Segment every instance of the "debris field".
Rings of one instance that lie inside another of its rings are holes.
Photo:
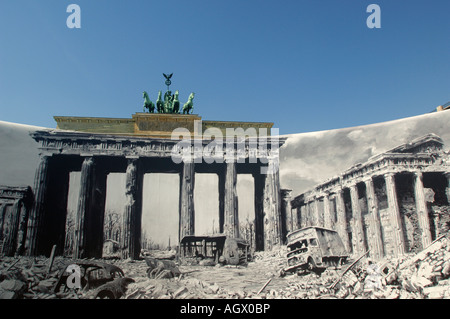
[[[419,253],[406,255],[400,258],[388,258],[376,262],[364,257],[355,263],[356,258],[338,268],[329,268],[316,272],[290,273],[283,275],[281,271],[286,265],[286,245],[269,251],[255,253],[253,260],[244,265],[233,266],[210,263],[204,261],[193,265],[177,265],[179,272],[171,272],[174,276],[155,276],[155,271],[150,271],[146,260],[126,260],[114,259],[101,261],[113,264],[121,268],[126,276],[135,280],[130,283],[121,299],[303,299],[450,299],[450,241],[446,234],[436,240],[428,247]],[[75,299],[92,298],[88,293],[75,289],[64,292],[52,292],[60,272],[70,259],[61,257],[52,259],[44,257],[0,257],[0,299]],[[154,252],[153,258],[173,258],[174,254]]]

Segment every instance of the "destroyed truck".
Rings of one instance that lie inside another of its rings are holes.
[[[199,263],[202,261],[209,261],[208,265],[214,265],[219,263],[233,265],[244,264],[251,259],[250,249],[248,242],[243,239],[230,237],[222,234],[216,234],[218,235],[202,236],[184,236],[180,243],[180,258],[183,263]]]
[[[338,233],[329,229],[318,227],[308,227],[290,232],[287,236],[287,267],[282,270],[283,272],[316,271],[331,266],[339,266],[346,262],[348,254]]]

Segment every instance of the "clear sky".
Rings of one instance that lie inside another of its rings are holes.
[[[192,0],[156,1],[68,0],[2,0],[0,4],[0,120],[55,128],[54,115],[131,118],[131,114],[142,111],[142,91],[147,90],[154,102],[159,90],[165,90],[163,73],[174,73],[171,89],[180,91],[180,100],[184,104],[190,92],[195,92],[194,112],[208,120],[263,121],[274,122],[281,134],[300,133],[369,124],[427,113],[450,100],[450,0],[369,0],[280,0]],[[368,29],[366,7],[373,2],[381,7],[381,29]],[[66,24],[68,5],[74,3],[81,7],[81,29],[69,29]]]

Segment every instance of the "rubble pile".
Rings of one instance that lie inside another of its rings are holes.
[[[415,255],[396,259],[387,259],[377,263],[372,263],[367,259],[365,265],[359,265],[359,270],[352,271],[347,274],[342,279],[336,286],[336,292],[335,296],[338,298],[362,298],[385,299],[445,299],[450,298],[450,240],[445,237],[441,237],[426,249]]]
[[[41,299],[76,298],[78,297],[75,292],[57,295],[52,293],[52,289],[58,279],[59,270],[64,266],[64,259],[59,257],[55,259],[49,272],[49,259],[44,257],[26,258],[1,257],[0,262],[0,299]]]
[[[127,277],[133,278],[122,298],[127,299],[255,299],[442,299],[450,298],[450,240],[446,237],[441,237],[420,253],[407,255],[401,258],[388,258],[377,262],[364,258],[353,264],[348,263],[339,269],[331,268],[317,272],[290,273],[281,277],[279,270],[286,266],[286,246],[274,250],[254,253],[254,260],[245,265],[218,265],[213,266],[193,265],[177,265],[180,271],[175,277],[161,278],[149,278],[147,274],[149,267],[145,260],[112,260],[106,261],[121,268]],[[49,258],[9,257],[1,257],[0,262],[0,299],[38,299],[83,298],[82,293],[73,291],[55,294],[51,291],[58,280],[58,275],[68,260],[61,257],[56,257],[49,272]]]

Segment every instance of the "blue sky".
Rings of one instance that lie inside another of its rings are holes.
[[[130,118],[132,114],[142,111],[142,91],[146,90],[154,101],[159,90],[165,90],[163,73],[174,73],[171,90],[179,90],[181,103],[186,101],[190,92],[195,92],[194,112],[206,120],[259,121],[274,122],[281,134],[308,132],[376,123],[427,113],[450,100],[450,23],[448,18],[450,4],[448,0],[419,1],[291,0],[259,0],[121,1],[45,0],[41,1],[0,1],[0,120],[55,128],[54,115]],[[73,2],[81,7],[81,29],[68,29],[66,7]],[[366,7],[373,2],[381,7],[381,29],[368,29]]]

